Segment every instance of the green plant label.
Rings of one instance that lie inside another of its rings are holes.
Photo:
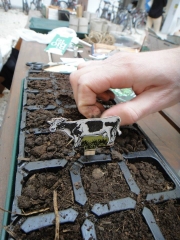
[[[54,53],[56,54],[63,55],[67,49],[72,39],[72,37],[63,37],[57,34],[45,49],[46,52]]]

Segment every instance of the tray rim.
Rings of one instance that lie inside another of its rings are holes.
[[[17,156],[18,144],[19,133],[20,125],[20,120],[22,109],[22,104],[24,84],[24,79],[22,79],[21,84],[20,95],[19,100],[19,104],[16,121],[16,126],[14,136],[14,143],[12,151],[12,153],[9,176],[8,180],[8,184],[6,194],[6,200],[4,208],[5,209],[9,211],[10,211],[11,207],[12,209],[13,194],[12,194],[14,186],[14,182],[13,181],[15,178],[16,173],[15,172]],[[1,240],[5,240],[7,236],[7,232],[5,231],[4,226],[7,226],[9,220],[10,214],[10,212],[4,212],[3,217],[1,233]]]

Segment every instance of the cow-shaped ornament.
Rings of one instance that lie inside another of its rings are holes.
[[[49,121],[48,122],[50,125],[50,130],[51,132],[55,132],[57,128],[58,129],[64,132],[70,137],[74,140],[74,147],[80,147],[83,138],[89,136],[106,136],[108,139],[107,146],[112,146],[114,143],[116,137],[116,133],[118,133],[118,135],[121,135],[121,131],[119,130],[120,122],[120,118],[117,116],[113,116],[111,117],[101,118],[83,119],[75,121],[67,121],[67,119],[62,117],[58,118],[53,118]]]

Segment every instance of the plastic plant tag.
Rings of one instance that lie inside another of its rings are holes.
[[[70,65],[61,65],[57,66],[53,66],[45,69],[43,70],[49,72],[64,73],[70,73],[77,70],[77,67]]]
[[[45,49],[46,52],[48,52],[56,54],[63,55],[67,49],[70,43],[71,43],[72,37],[63,37],[58,34],[57,34]]]
[[[116,100],[119,102],[125,102],[130,100],[134,98],[135,97],[136,97],[135,93],[134,92],[131,88],[126,88],[122,89],[111,89],[115,95],[116,96]]]
[[[121,131],[119,130],[120,122],[120,118],[117,116],[111,116],[113,117],[101,118],[83,119],[76,121],[67,121],[67,119],[62,117],[58,118],[53,118],[49,121],[48,122],[50,125],[50,131],[54,133],[57,129],[64,132],[70,137],[74,140],[74,147],[83,147],[86,149],[94,149],[97,147],[110,146],[114,145],[115,137],[116,139],[116,134],[121,135]]]

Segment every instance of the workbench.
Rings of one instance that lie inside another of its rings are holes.
[[[44,51],[45,45],[34,42],[27,42],[23,40],[21,46],[12,84],[8,103],[5,114],[3,123],[0,132],[1,136],[0,141],[0,159],[1,163],[0,168],[0,207],[3,208],[5,207],[6,198],[8,182],[9,175],[11,166],[11,162],[14,145],[14,138],[17,125],[17,116],[18,112],[21,88],[22,79],[26,76],[28,69],[25,62],[35,62],[33,61],[49,63],[48,54]],[[138,124],[151,140],[164,157],[180,177],[180,117],[180,103],[174,106],[165,110],[160,113],[155,113],[148,116],[138,122]],[[2,228],[2,224],[3,216],[4,212],[0,211],[0,225]],[[88,56],[88,48],[85,47],[82,57]],[[73,52],[67,52],[63,57],[73,57]],[[59,61],[59,55],[52,55],[53,61]]]

